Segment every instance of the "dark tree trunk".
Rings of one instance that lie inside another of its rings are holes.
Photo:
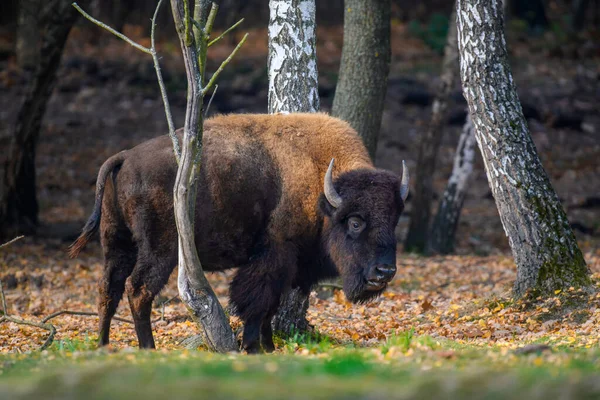
[[[589,272],[565,213],[542,165],[531,137],[521,107],[509,65],[504,34],[502,5],[501,1],[477,0],[458,0],[457,13],[459,50],[461,59],[461,76],[463,88],[475,129],[476,138],[483,158],[489,183],[517,266],[517,278],[514,288],[515,295],[520,296],[531,290],[542,294],[590,284]]]
[[[332,108],[332,114],[348,122],[361,136],[372,158],[375,158],[377,144],[386,93],[391,55],[390,40],[390,23],[391,9],[390,0],[346,0],[344,10],[344,34],[342,55],[337,85]]]
[[[268,60],[269,80],[269,113],[286,112],[317,112],[319,108],[318,83],[318,75],[316,59],[316,43],[315,4],[314,0],[270,0],[269,41],[269,56]],[[292,330],[305,330],[308,326],[306,315],[309,303],[308,296],[303,294],[299,289],[293,289],[283,299],[279,311],[273,319],[273,330],[291,334]]]
[[[46,16],[47,26],[43,36],[39,60],[34,79],[27,93],[23,104],[18,114],[15,128],[9,151],[10,156],[6,161],[0,206],[0,227],[2,235],[12,235],[17,232],[28,233],[34,232],[38,222],[38,205],[36,197],[35,155],[40,130],[47,104],[56,82],[56,74],[59,67],[63,49],[71,29],[78,15],[72,6],[70,0],[57,0],[44,8],[49,11]]]
[[[475,147],[476,143],[473,126],[470,116],[467,116],[454,158],[453,169],[433,223],[430,238],[429,250],[434,253],[449,254],[454,252],[456,232],[462,208],[467,191],[467,184],[473,168],[473,163],[476,149]]]
[[[39,32],[39,16],[41,3],[37,0],[21,0],[18,5],[17,33],[16,38],[16,50],[17,63],[20,68],[27,70],[33,70],[36,66],[40,55],[39,46],[39,41],[40,37]]]
[[[417,162],[414,195],[412,202],[413,206],[408,233],[405,243],[405,251],[425,252],[428,241],[428,236],[431,213],[431,206],[433,195],[433,178],[443,131],[443,127],[446,117],[450,93],[456,82],[458,65],[457,34],[455,21],[455,12],[451,15],[445,50],[440,81],[433,104],[431,119],[428,129],[421,138]]]
[[[589,7],[590,1],[588,0],[575,0],[573,3],[573,10],[572,8],[573,14],[571,24],[571,29],[576,32],[581,31],[585,24],[586,17],[586,13]]]
[[[506,1],[510,1],[509,8],[510,13],[517,18],[526,21],[531,28],[545,28],[549,25],[545,10],[545,8],[543,0],[503,0]]]

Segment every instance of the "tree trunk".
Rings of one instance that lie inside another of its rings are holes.
[[[449,96],[457,80],[458,70],[457,34],[455,21],[455,11],[451,15],[445,50],[440,81],[433,104],[430,124],[425,134],[421,137],[416,172],[414,197],[412,202],[413,206],[408,233],[405,243],[405,250],[424,253],[428,242],[428,236],[431,213],[431,205],[433,194],[433,178],[447,112]]]
[[[287,112],[315,112],[319,111],[318,76],[316,57],[316,47],[315,0],[270,0],[268,76],[269,75],[268,113]],[[293,289],[283,298],[279,311],[273,319],[273,330],[288,333],[294,330],[304,330],[309,326],[305,316],[308,308],[308,296],[302,294],[299,289]]]
[[[332,114],[348,122],[361,136],[372,158],[375,159],[378,138],[386,93],[391,55],[390,40],[390,27],[391,9],[390,0],[345,0],[343,48],[337,85],[332,108]]]
[[[470,116],[467,116],[454,158],[453,169],[433,223],[430,238],[429,250],[434,253],[449,254],[454,252],[455,238],[459,220],[467,189],[467,184],[473,168],[476,141],[472,122]]]
[[[315,9],[315,0],[270,0],[269,41],[268,71],[269,77],[268,108],[269,113],[286,112],[315,112],[319,111],[318,76],[316,60]]]
[[[16,38],[16,53],[17,63],[20,68],[27,70],[32,70],[36,67],[40,53],[39,50],[39,41],[40,37],[39,32],[40,27],[38,15],[40,11],[40,5],[38,0],[21,0],[18,5],[17,33]]]
[[[538,29],[545,29],[549,25],[543,0],[529,0],[525,1],[521,0],[503,0],[506,1],[510,1],[509,10],[516,18],[526,21],[531,28]]]
[[[47,24],[40,51],[41,55],[33,81],[27,92],[23,105],[19,111],[9,152],[10,155],[5,164],[3,186],[1,191],[2,197],[0,204],[0,236],[11,236],[18,232],[25,233],[33,233],[38,223],[38,205],[36,197],[35,155],[40,130],[47,104],[56,82],[56,75],[62,55],[63,49],[71,29],[78,15],[71,5],[71,1],[57,0],[48,6]]]
[[[464,94],[467,101],[475,129],[476,138],[483,158],[489,183],[517,266],[517,278],[514,288],[515,295],[520,296],[531,290],[540,293],[551,293],[555,290],[584,286],[590,283],[589,272],[565,213],[542,165],[531,137],[523,114],[509,66],[503,27],[503,11],[501,2],[485,0],[457,0],[458,41],[461,59],[460,68]]]
[[[179,241],[178,274],[178,287],[180,296],[193,318],[200,326],[204,341],[211,350],[219,352],[237,351],[238,347],[228,319],[204,274],[197,251],[194,238],[194,219],[197,188],[201,159],[203,128],[204,68],[209,30],[201,32],[194,28],[194,34],[186,35],[185,24],[184,0],[171,0],[173,18],[178,32],[185,65],[188,84],[187,99],[182,151],[174,188],[174,209]],[[206,26],[210,2],[197,0],[195,18],[202,27]]]
[[[587,13],[587,9],[589,8],[590,0],[576,0],[573,2],[572,13],[571,28],[574,32],[578,32],[582,30],[585,24]]]

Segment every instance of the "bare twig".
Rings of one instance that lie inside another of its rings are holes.
[[[206,95],[211,88],[215,83],[221,73],[225,67],[231,60],[245,42],[248,36],[247,32],[242,39],[228,57],[223,61],[219,67],[215,72],[210,79],[208,83],[202,90],[202,96]]]
[[[205,118],[207,117],[211,104],[218,88],[218,84],[215,84],[215,88],[209,100],[209,101],[205,110],[204,117]]]
[[[4,315],[0,319],[0,323],[5,322],[12,322],[18,324],[32,326],[47,330],[50,332],[49,336],[39,349],[44,350],[51,344],[56,333],[56,328],[52,324],[40,323],[33,321],[25,320],[20,318],[8,316],[7,313],[8,313],[6,303],[3,287],[0,280],[0,293],[2,300],[4,311]]]
[[[234,29],[244,21],[244,18],[241,19],[229,28],[226,30],[220,35],[208,43],[208,47],[212,46],[214,44],[224,37],[225,35]]]
[[[17,237],[16,237],[9,241],[5,243],[0,245],[0,248],[2,248],[11,244],[25,237],[22,235]]]
[[[46,330],[50,332],[48,337],[42,345],[39,350],[44,350],[50,346],[53,341],[54,337],[56,333],[56,328],[52,324],[40,323],[33,321],[25,320],[20,318],[8,316],[6,315],[0,318],[0,323],[5,321],[14,323],[18,324],[31,326],[39,328]]]
[[[98,313],[94,312],[76,311],[66,310],[62,310],[51,314],[45,317],[42,321],[43,324],[50,320],[61,315],[68,315],[91,316],[98,316]],[[135,323],[131,320],[116,316],[114,315],[113,320],[131,324]]]
[[[211,9],[209,14],[207,20],[204,30],[204,33],[208,39],[209,35],[210,37],[214,23],[219,7],[217,3],[213,2],[211,6]]]
[[[148,54],[151,54],[151,49],[141,45],[132,40],[123,34],[119,32],[88,14],[82,9],[79,6],[76,2],[72,3],[73,7],[77,9],[85,18],[115,35],[141,51]]]
[[[151,47],[150,49],[159,85],[165,111],[169,132],[173,145],[176,160],[178,164],[181,156],[181,150],[178,139],[175,132],[175,127],[165,86],[156,50],[155,41],[155,31],[157,15],[163,0],[159,0],[152,19],[151,36]]]
[[[343,289],[343,286],[337,283],[331,282],[323,282],[318,284],[318,287],[323,288],[342,289]]]
[[[164,319],[165,305],[172,301],[173,300],[179,297],[179,295],[175,295],[177,296],[174,296],[161,303],[160,302],[161,310],[161,316],[158,320],[164,321]]]
[[[0,291],[3,309],[3,313],[5,317],[6,316],[8,315],[8,308],[7,308],[5,296],[1,280],[0,281]]]
[[[2,282],[0,279],[0,292],[3,310],[4,317],[8,316],[8,308],[7,308],[5,296],[2,284]],[[11,244],[23,238],[25,236],[21,235],[16,237],[9,241],[1,245],[0,244],[0,248],[2,248]]]
[[[152,56],[153,61],[162,98],[169,130],[169,134],[173,143],[173,147],[177,163],[179,163],[181,154],[181,150],[178,139],[175,133],[175,127],[165,86],[161,71],[159,60],[156,50],[155,41],[155,31],[157,15],[163,0],[159,0],[152,19],[151,36],[151,47],[149,48],[143,46],[135,42],[112,28],[111,27],[92,17],[83,10],[75,2],[73,5],[83,16],[95,24],[107,30],[111,33],[124,40],[134,47]]]
[[[191,46],[193,43],[193,34],[192,30],[190,26],[190,22],[192,19],[190,15],[188,2],[184,0],[184,28],[185,42],[186,46]]]

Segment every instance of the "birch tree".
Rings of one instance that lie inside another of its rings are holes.
[[[269,29],[268,79],[269,83],[268,100],[268,113],[289,112],[317,112],[319,108],[318,83],[318,75],[316,57],[316,45],[315,0],[270,0],[269,5],[270,12]]]
[[[408,233],[405,243],[405,250],[423,253],[426,249],[431,215],[431,205],[433,197],[433,178],[447,112],[450,93],[458,79],[458,59],[457,34],[455,20],[455,11],[450,18],[449,30],[448,30],[440,80],[433,103],[431,118],[428,128],[421,137],[417,162],[413,205]]]
[[[268,76],[269,83],[268,102],[268,113],[289,112],[317,112],[319,108],[318,83],[318,75],[316,57],[316,43],[315,0],[270,0],[269,37]],[[289,333],[294,330],[303,330],[307,328],[306,314],[308,307],[308,296],[304,295],[299,289],[293,289],[284,297],[279,311],[273,319],[273,330]]]
[[[440,202],[436,216],[433,223],[429,237],[429,251],[444,254],[448,254],[454,251],[456,233],[461,212],[465,197],[467,193],[467,185],[473,169],[473,165],[476,148],[476,143],[473,126],[470,116],[467,114],[467,119],[463,127],[455,154],[452,171],[446,188]]]
[[[551,293],[556,290],[585,286],[590,283],[589,271],[561,204],[540,161],[523,114],[509,65],[503,26],[504,22],[503,3],[498,0],[457,0],[458,41],[460,56],[460,72],[464,93],[475,129],[476,139],[482,155],[488,179],[517,267],[517,277],[514,287],[515,295],[520,296],[532,291],[539,293]]]
[[[345,0],[344,19],[344,32],[343,47],[338,79],[331,114],[348,122],[361,136],[372,158],[375,156],[386,94],[390,60],[391,60],[390,33],[391,4],[389,0]]]

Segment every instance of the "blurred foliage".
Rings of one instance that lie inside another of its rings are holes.
[[[433,13],[431,15],[426,23],[421,23],[415,20],[410,21],[408,27],[411,34],[421,39],[433,50],[440,54],[443,54],[449,25],[449,16],[439,13]]]

